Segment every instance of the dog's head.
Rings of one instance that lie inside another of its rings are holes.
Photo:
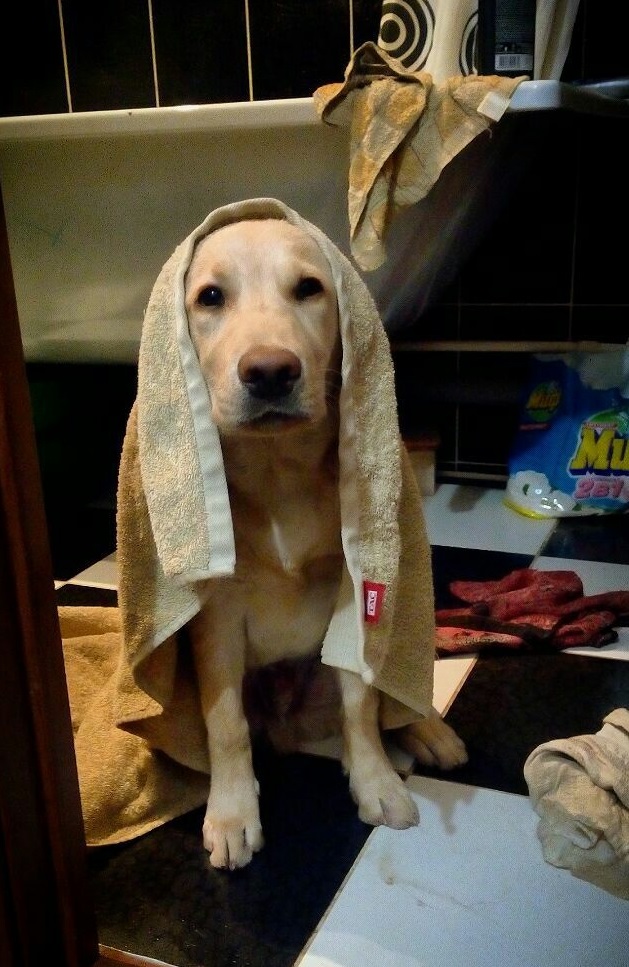
[[[326,416],[340,379],[340,342],[336,290],[328,261],[314,239],[294,225],[280,219],[243,220],[219,228],[198,243],[185,280],[185,302],[191,336],[210,393],[213,420],[220,431],[274,432],[295,426],[320,423]]]

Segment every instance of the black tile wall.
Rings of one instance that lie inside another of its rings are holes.
[[[461,298],[463,302],[488,303],[569,303],[571,291],[572,243],[575,222],[577,159],[576,149],[578,127],[572,115],[555,113],[514,116],[508,119],[512,124],[511,156],[504,163],[525,164],[515,184],[511,184],[509,202],[497,219],[492,229],[471,257],[461,274]]]
[[[454,461],[456,456],[456,434],[454,430],[454,420],[461,386],[458,355],[451,353],[428,352],[417,354],[404,352],[394,354],[399,420],[403,434],[411,436],[428,429],[437,432],[440,438],[439,456],[441,460]]]
[[[309,96],[318,86],[342,79],[350,54],[350,35],[349,0],[309,0],[308,4],[300,0],[285,0],[281,3],[271,0],[257,0],[249,6],[251,22],[251,45],[254,99],[287,98]]]
[[[459,422],[459,442],[457,454],[457,468],[475,475],[494,472],[499,473],[503,470],[505,455],[508,451],[518,425],[517,406],[470,404],[460,409]]]
[[[574,303],[579,304],[628,304],[626,242],[629,220],[629,167],[626,144],[629,125],[625,119],[586,117],[580,127],[578,214],[575,236],[575,272]],[[629,334],[627,320],[625,316],[624,331],[624,340]]]
[[[16,4],[11,7],[11,30],[7,29],[7,12],[3,15],[4,26],[0,33],[0,116],[16,116],[66,112],[68,108],[59,17],[57,0],[33,0],[28,4]]]
[[[491,167],[479,138],[453,164],[465,163],[486,184],[473,213],[476,236],[473,231],[462,269],[409,329],[393,339],[539,340],[590,339],[624,343],[629,335],[629,292],[624,241],[629,220],[625,142],[629,125],[626,120],[551,112],[506,117],[493,133],[492,156],[500,160]],[[382,0],[163,0],[116,0],[101,6],[68,0],[37,0],[12,10],[12,27],[0,33],[0,116],[192,103],[309,96],[319,85],[341,80],[353,47],[378,37]],[[432,425],[442,436],[438,462],[448,471],[467,471],[473,466],[506,473],[508,435],[513,404],[526,359],[510,363],[507,381],[491,370],[498,357],[481,367],[475,354],[398,354],[396,360],[400,421],[410,431]],[[564,81],[601,80],[629,75],[625,33],[613,25],[621,5],[581,0],[563,76]],[[480,418],[502,427],[491,446],[478,435]],[[62,36],[67,48],[68,91],[64,70]],[[492,408],[503,408],[503,414],[492,418]],[[29,55],[15,58],[16,47]]]
[[[551,112],[507,117],[499,127],[501,168],[493,171],[475,216],[484,224],[456,280],[409,330],[395,336],[407,340],[589,340],[625,344],[629,338],[629,280],[623,267],[629,211],[626,154],[621,145],[629,130],[628,119]],[[485,364],[476,353],[451,354],[458,363],[435,365],[434,352],[413,366],[405,357],[398,380],[402,427],[425,426],[438,429],[443,442],[438,453],[438,470],[470,475],[488,473],[506,477],[512,435],[517,425],[518,397],[528,369],[528,355],[511,356],[507,365],[502,354],[486,354]],[[610,30],[609,7],[582,0],[562,78],[567,81],[629,77],[629,60],[618,31]],[[469,152],[470,163],[481,175],[484,158],[479,150]],[[492,425],[494,434],[489,438],[481,428]],[[437,392],[450,404],[434,403]]]
[[[227,0],[216,0],[208,5],[207,0],[152,0],[156,63],[159,82],[159,102],[161,106],[214,102],[249,101],[245,4]]]
[[[50,364],[30,363],[27,369],[42,484],[55,578],[66,580],[113,551],[115,544],[115,498],[118,466],[127,419],[136,393],[137,375],[135,367],[130,365]]]
[[[148,0],[114,0],[102,6],[76,0],[37,0],[12,12],[12,28],[0,34],[2,82],[0,90],[0,116],[134,108],[166,105],[249,100],[310,96],[319,85],[342,80],[353,46],[377,40],[382,0],[232,0]],[[66,44],[71,106],[67,97],[63,57],[63,36]],[[22,59],[15,57],[16,43],[26,51]],[[250,29],[250,51],[247,47],[247,10]],[[151,44],[151,24],[154,38],[154,57]],[[251,61],[251,75],[249,79],[248,53]]]
[[[421,318],[415,323],[394,332],[392,336],[394,347],[398,339],[402,344],[419,340],[424,341],[428,340],[433,341],[459,339],[460,325],[459,284],[458,281],[444,290],[439,301],[428,305],[421,314]]]
[[[63,0],[62,6],[72,107],[76,111],[112,110],[133,107],[151,107],[156,105],[150,34],[149,10],[146,0],[110,0],[105,4],[87,4],[81,0]]]
[[[597,339],[603,342],[613,343],[626,342],[629,338],[629,308],[626,304],[610,305],[595,304],[591,305],[577,305],[573,306],[572,329],[572,337],[577,340],[585,340],[594,338],[595,333]],[[625,293],[624,299],[628,298]]]
[[[519,405],[522,383],[526,380],[529,370],[529,358],[527,354],[516,352],[466,352],[461,353],[458,370],[459,380],[459,401],[469,406],[477,403],[502,409]]]
[[[354,47],[357,48],[367,41],[371,41],[376,42],[379,34],[379,29],[382,10],[382,0],[354,0],[353,5],[354,31]]]
[[[622,0],[615,0],[602,4],[596,0],[581,0],[581,14],[583,18],[583,58],[579,76],[584,80],[596,80],[629,76],[629,59],[626,42],[626,31],[620,26],[624,5]]]
[[[462,304],[460,310],[460,338],[466,340],[482,340],[499,341],[525,339],[539,341],[550,341],[567,340],[571,338],[571,319],[568,292],[563,299],[556,302],[566,304],[553,304],[545,300],[537,304],[531,303],[518,304],[513,299],[505,298],[501,304]]]

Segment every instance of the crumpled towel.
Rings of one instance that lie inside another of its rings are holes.
[[[452,581],[449,587],[453,595],[466,602],[467,607],[441,609],[436,612],[438,655],[457,654],[498,649],[559,650],[579,646],[601,647],[617,640],[616,625],[626,623],[629,613],[629,591],[620,590],[584,596],[582,581],[575,572],[566,570],[546,571],[530,568],[516,570],[497,581]]]
[[[623,899],[629,899],[629,708],[618,708],[604,717],[602,729],[595,734],[551,741],[534,749],[525,762],[524,773],[533,806],[540,819],[537,830],[545,860],[554,866],[569,870],[577,877],[587,881]]]
[[[141,738],[117,726],[116,717],[122,649],[122,617],[117,607],[62,606],[58,610],[86,837],[88,846],[110,845],[130,840],[204,804],[209,792],[209,775],[192,769],[153,749]],[[175,734],[179,726],[175,717],[169,722]],[[187,734],[183,737],[192,745],[191,737]]]
[[[435,183],[445,165],[476,136],[502,117],[516,88],[527,76],[512,78],[495,76],[457,75],[435,85],[429,72],[410,72],[371,41],[357,49],[346,70],[344,82],[325,85],[313,92],[314,105],[322,120],[330,124],[351,126],[348,200],[351,252],[360,268],[371,271],[382,264],[386,255],[384,243],[389,224],[397,211],[421,200]]]

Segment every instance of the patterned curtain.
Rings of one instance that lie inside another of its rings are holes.
[[[478,15],[478,0],[383,0],[378,45],[391,56],[399,60],[408,71],[427,70],[436,81],[459,74],[468,75],[475,71],[475,55]]]

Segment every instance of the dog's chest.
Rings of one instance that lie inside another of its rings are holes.
[[[237,563],[236,574],[244,593],[248,644],[248,664],[256,665],[309,654],[320,647],[336,601],[341,569],[342,553],[337,487],[322,481],[321,486],[309,493],[277,493],[266,501],[264,510],[242,516],[236,508],[235,520]]]
[[[340,524],[335,501],[322,499],[323,494],[311,500],[288,500],[273,509],[269,517],[263,539],[266,555],[291,578],[300,578],[312,564],[323,557],[340,552]]]
[[[269,569],[283,574],[288,580],[307,581],[309,572],[321,559],[341,553],[340,518],[336,486],[326,482],[308,493],[289,493],[279,491],[269,497],[264,507],[242,514],[235,510],[234,519],[237,560],[247,568],[239,568],[243,577],[251,576],[252,571]]]
[[[241,577],[247,578],[252,569],[269,568],[283,572],[287,577],[297,579],[316,560],[341,552],[338,470],[335,446],[315,460],[304,460],[301,452],[283,452],[280,445],[271,439],[266,445],[265,451],[253,450],[244,460],[241,453],[229,464],[230,500],[236,544],[237,562],[245,562],[247,569],[246,573],[241,567]],[[302,443],[302,450],[308,447]]]

